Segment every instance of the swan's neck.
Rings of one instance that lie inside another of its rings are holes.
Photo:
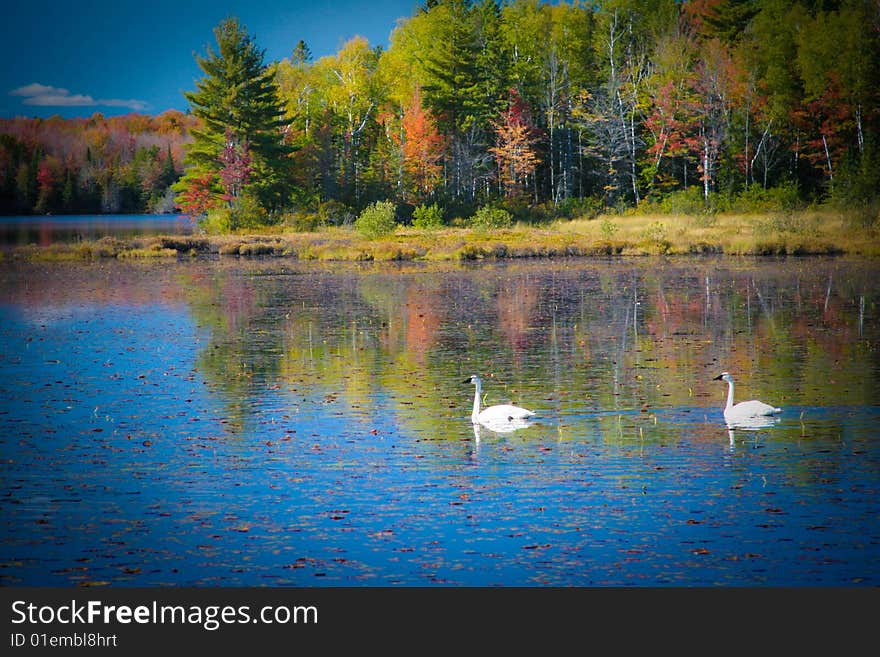
[[[728,392],[726,405],[725,409],[730,409],[734,404],[733,399],[734,401],[734,385],[733,381],[729,380],[728,383]]]
[[[473,406],[472,418],[473,422],[477,422],[480,411],[480,405],[481,385],[479,381],[475,385],[475,394]]]

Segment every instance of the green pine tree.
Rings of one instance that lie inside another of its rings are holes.
[[[206,56],[196,56],[196,60],[205,75],[196,84],[198,90],[185,93],[193,114],[202,120],[201,128],[192,130],[193,140],[185,156],[185,174],[172,188],[179,192],[189,191],[205,179],[207,173],[218,177],[223,165],[221,156],[229,138],[233,140],[235,147],[245,147],[250,155],[251,174],[243,195],[267,212],[269,217],[282,208],[289,197],[289,156],[292,149],[284,143],[282,131],[284,109],[279,97],[274,70],[264,64],[264,54],[234,16],[223,20],[214,30],[217,46],[216,52],[209,47]]]
[[[62,191],[62,208],[67,211],[71,211],[74,206],[76,199],[76,191],[70,169],[67,169],[64,184]]]
[[[167,146],[167,153],[163,164],[161,178],[161,182],[165,187],[172,185],[178,179],[178,175],[174,165],[173,157],[170,142]]]
[[[310,49],[303,39],[299,40],[294,49],[290,59],[291,63],[297,65],[304,65],[309,64],[312,60],[312,54]]]
[[[427,56],[424,65],[429,78],[423,86],[426,103],[439,119],[442,129],[448,133],[463,131],[478,121],[483,100],[480,94],[480,78],[477,61],[480,51],[479,34],[473,13],[467,0],[446,0],[438,5],[446,4],[449,18],[445,25],[445,35]]]

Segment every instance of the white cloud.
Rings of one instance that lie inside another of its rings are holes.
[[[122,99],[99,99],[95,104],[111,107],[126,107],[135,111],[142,111],[147,109],[149,105],[144,101],[133,99],[124,100]]]
[[[26,105],[49,107],[96,107],[100,106],[111,107],[121,107],[130,109],[134,111],[145,111],[149,105],[143,101],[135,99],[94,99],[92,95],[82,94],[72,94],[69,90],[37,83],[33,83],[10,91],[9,95],[24,97],[22,102]]]
[[[28,97],[52,94],[65,95],[69,94],[69,90],[44,85],[37,83],[33,83],[8,92],[10,95],[19,96],[24,96]]]

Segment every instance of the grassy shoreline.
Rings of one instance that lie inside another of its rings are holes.
[[[92,241],[7,247],[4,258],[36,260],[68,260],[110,258],[167,258],[213,254],[220,256],[270,256],[323,261],[461,261],[487,259],[558,257],[724,254],[729,255],[854,255],[880,258],[880,221],[859,222],[840,212],[804,211],[751,214],[685,215],[605,215],[592,219],[563,220],[540,226],[521,224],[502,230],[452,228],[425,230],[399,226],[393,234],[379,239],[365,239],[351,228],[328,228],[315,232],[295,232],[283,227],[221,235],[171,235],[124,239],[107,237]]]

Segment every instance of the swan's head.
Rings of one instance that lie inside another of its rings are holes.
[[[731,384],[733,380],[731,375],[727,372],[723,372],[716,377],[715,376],[713,380],[722,380],[727,382]]]
[[[469,383],[477,385],[481,383],[481,381],[480,377],[476,375],[472,375],[463,381],[463,383]]]

